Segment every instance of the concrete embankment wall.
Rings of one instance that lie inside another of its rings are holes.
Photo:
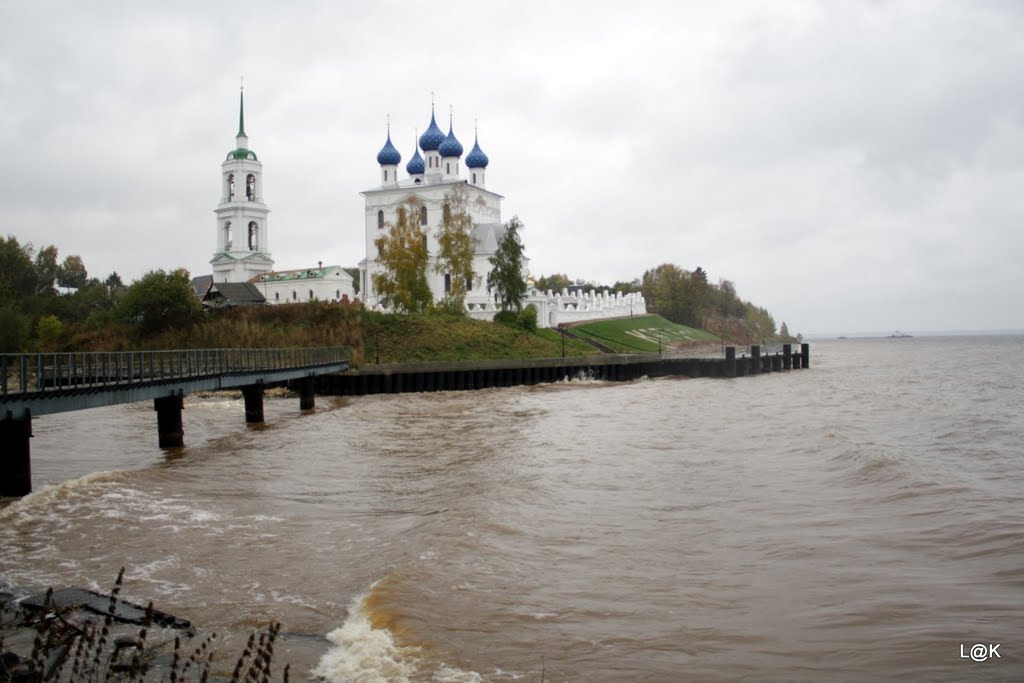
[[[780,354],[761,356],[759,347],[751,347],[749,356],[744,354],[737,359],[735,347],[727,347],[725,358],[681,358],[665,357],[654,354],[623,354],[560,358],[369,365],[342,374],[319,376],[316,381],[316,394],[349,396],[369,394],[467,390],[560,382],[567,378],[584,377],[608,381],[630,381],[644,376],[651,377],[675,376],[728,378],[809,367],[809,349],[806,344],[796,353],[787,347]]]

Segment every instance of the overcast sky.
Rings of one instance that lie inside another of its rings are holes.
[[[490,158],[487,187],[505,196],[502,218],[521,217],[533,276],[558,272],[603,283],[632,279],[664,261],[735,281],[739,293],[803,333],[1024,328],[1024,3],[991,1],[553,2],[117,2],[0,0],[0,233],[82,256],[90,274],[103,277],[114,269],[128,280],[157,267],[206,274],[216,243],[214,209],[220,197],[220,164],[235,142],[239,78],[245,76],[246,132],[263,165],[272,257],[281,270],[323,262],[353,267],[364,255],[362,191],[380,183],[375,157],[384,142],[387,116],[404,166],[429,119],[432,91],[443,129],[452,106],[456,135],[469,152],[477,119],[481,146]]]

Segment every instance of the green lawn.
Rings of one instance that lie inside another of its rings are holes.
[[[571,328],[573,334],[592,339],[623,353],[654,352],[659,351],[659,338],[663,348],[689,344],[697,342],[719,341],[718,337],[705,331],[673,323],[658,315],[648,315],[582,324]]]
[[[543,329],[530,332],[498,323],[477,321],[462,317],[437,314],[401,316],[366,312],[364,316],[364,341],[357,354],[357,361],[372,363],[379,357],[381,363],[557,357],[562,356],[563,344],[561,336],[555,331]],[[599,352],[579,340],[565,340],[564,351],[566,356],[592,355]]]

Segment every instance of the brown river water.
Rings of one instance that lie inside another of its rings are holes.
[[[184,449],[159,451],[152,404],[143,403],[37,418],[32,442],[35,493],[0,509],[0,586],[22,592],[71,585],[108,590],[121,565],[126,567],[125,597],[191,620],[201,633],[218,632],[226,658],[239,652],[249,632],[276,619],[284,624],[274,664],[292,663],[292,680],[359,681],[656,681],[699,680],[1021,680],[1024,671],[1024,336],[825,340],[812,344],[812,369],[731,380],[670,378],[609,384],[580,378],[549,386],[319,400],[315,412],[299,413],[297,398],[267,400],[265,426],[246,427],[240,399],[187,399]],[[969,657],[977,644],[986,646],[985,657]]]

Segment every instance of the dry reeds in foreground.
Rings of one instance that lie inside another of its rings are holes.
[[[180,635],[175,637],[169,664],[154,665],[162,646],[147,645],[147,633],[153,622],[153,604],[149,604],[141,626],[136,633],[113,635],[119,595],[123,581],[124,569],[122,568],[110,593],[107,611],[100,623],[93,620],[71,620],[54,604],[52,588],[48,590],[41,610],[26,624],[34,627],[36,632],[30,656],[22,657],[5,648],[4,635],[0,632],[0,683],[88,683],[149,681],[189,682],[208,683],[215,655],[213,644],[216,634],[208,636],[189,652],[183,647]],[[231,683],[269,683],[272,679],[271,665],[275,640],[282,626],[274,622],[267,631],[251,635],[246,647],[238,658],[231,677]],[[282,671],[282,682],[288,683],[289,667]]]

